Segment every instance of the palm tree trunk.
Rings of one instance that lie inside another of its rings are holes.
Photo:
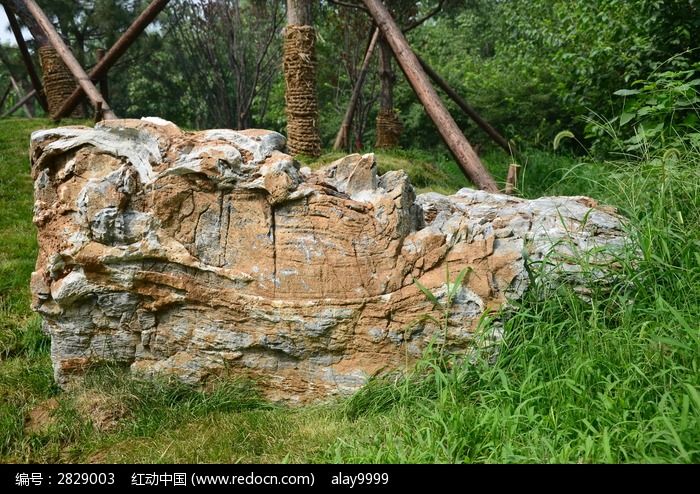
[[[43,75],[44,87],[50,115],[54,116],[62,106],[65,101],[70,97],[77,87],[75,80],[70,72],[63,62],[54,48],[49,45],[39,47],[39,57]],[[69,116],[75,118],[83,118],[85,114],[82,107],[78,105]]]
[[[316,90],[316,71],[315,30],[311,23],[311,0],[287,0],[287,25],[284,36],[284,55],[283,62],[285,81],[285,91],[287,122],[287,135],[289,152],[293,155],[301,154],[315,157],[321,155],[321,146],[318,125],[318,106]]]

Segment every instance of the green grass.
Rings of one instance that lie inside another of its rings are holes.
[[[139,382],[110,367],[94,370],[80,390],[61,392],[53,382],[47,339],[29,306],[28,282],[36,253],[35,232],[31,223],[32,189],[26,151],[30,131],[49,125],[48,121],[0,120],[0,338],[0,461],[39,462],[542,462],[700,462],[700,156],[696,149],[624,162],[591,163],[540,151],[527,152],[519,186],[522,194],[531,198],[544,194],[585,194],[618,206],[628,218],[633,250],[620,260],[621,274],[606,290],[594,290],[588,301],[562,288],[552,294],[535,289],[506,322],[504,344],[495,362],[480,357],[470,366],[429,355],[400,382],[377,380],[348,400],[291,409],[263,402],[249,383],[221,381],[204,390],[166,381]],[[377,154],[381,170],[405,168],[419,189],[449,193],[467,185],[452,162],[441,153],[407,151]],[[494,150],[483,159],[501,182],[510,159]],[[54,403],[52,415],[43,427],[27,430],[27,419],[46,403]],[[99,416],[114,414],[114,425],[101,428]],[[331,152],[320,160],[326,163],[340,156]]]

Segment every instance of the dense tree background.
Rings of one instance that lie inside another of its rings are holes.
[[[442,11],[408,34],[412,46],[501,132],[529,146],[549,146],[557,133],[567,129],[583,142],[602,138],[586,125],[591,119],[618,117],[629,102],[614,92],[627,88],[634,93],[642,87],[640,80],[654,80],[655,75],[671,72],[683,80],[693,80],[700,60],[700,7],[695,0],[465,0],[412,2],[388,1],[403,26],[423,16],[441,2]],[[284,25],[284,2],[279,0],[174,0],[110,73],[111,104],[119,116],[157,115],[187,127],[263,127],[284,131],[284,85],[281,75],[281,31]],[[364,10],[322,0],[316,4],[320,125],[323,145],[330,145],[341,120],[373,26]],[[94,65],[96,49],[110,46],[148,2],[144,0],[40,1],[83,65]],[[397,78],[393,101],[404,125],[403,146],[431,148],[439,144],[439,136],[396,66]],[[379,87],[376,52],[356,116],[351,141],[357,145],[373,144]],[[2,46],[3,56],[9,63],[0,65],[0,91],[8,85],[8,64],[16,74],[23,74],[15,48]],[[485,137],[453,106],[449,108],[471,141],[486,143]],[[340,3],[358,5],[354,0]]]

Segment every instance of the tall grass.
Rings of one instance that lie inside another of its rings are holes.
[[[494,366],[483,357],[474,365],[453,365],[438,358],[424,361],[414,373],[400,382],[374,382],[345,404],[345,415],[351,420],[373,418],[362,434],[342,439],[333,449],[330,457],[337,461],[378,462],[700,462],[700,161],[697,153],[688,149],[683,155],[667,153],[632,162],[575,166],[544,191],[553,194],[574,191],[589,193],[618,206],[629,219],[628,228],[632,243],[626,257],[620,258],[621,274],[611,285],[593,291],[588,301],[562,287],[544,297],[535,291],[518,305],[505,324],[503,347]]]
[[[0,461],[137,461],[474,462],[700,462],[700,154],[694,149],[649,154],[607,163],[574,160],[540,151],[528,152],[520,184],[520,193],[530,197],[546,194],[586,194],[619,207],[628,220],[631,249],[619,261],[619,276],[584,299],[564,288],[545,294],[534,292],[514,308],[505,323],[503,345],[495,363],[488,354],[467,365],[430,354],[405,378],[376,380],[347,401],[293,409],[263,403],[248,383],[221,382],[204,391],[168,381],[139,382],[110,367],[96,370],[79,391],[61,392],[53,382],[48,340],[29,308],[28,280],[37,250],[31,218],[31,189],[26,149],[29,132],[49,122],[0,122],[0,206],[9,213],[0,217]],[[405,152],[379,156],[381,168],[403,167],[423,187],[450,193],[465,184],[438,154]],[[94,424],[100,403],[86,413],[81,404],[94,394],[121,411],[115,428],[101,429]],[[32,432],[26,426],[32,410],[52,399],[59,404],[45,428]],[[509,158],[491,152],[484,159],[502,180]]]

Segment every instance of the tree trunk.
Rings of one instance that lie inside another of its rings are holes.
[[[53,47],[48,45],[39,47],[39,56],[43,74],[44,86],[49,112],[50,115],[55,115],[65,102],[71,95],[77,87],[74,78]],[[75,118],[83,118],[85,115],[82,108],[76,107],[69,116]]]
[[[47,34],[34,18],[27,8],[24,2],[20,0],[8,0],[3,4],[11,10],[29,30],[34,39],[38,52],[43,74],[43,83],[49,114],[53,114],[58,111],[63,102],[73,91],[77,85],[72,75],[55,50],[51,46]],[[79,118],[84,116],[82,111],[76,110],[70,115]]]
[[[98,80],[99,86],[100,91],[105,101],[109,102],[109,83],[107,73]],[[106,53],[104,48],[98,48],[96,51],[96,59],[98,65],[104,58]]]
[[[398,115],[394,108],[393,97],[393,90],[397,79],[392,67],[392,61],[393,55],[390,47],[386,40],[382,37],[380,41],[380,58],[379,71],[380,87],[379,110],[376,123],[376,147],[388,149],[397,147],[403,129],[402,124]]]
[[[287,17],[288,25],[305,25],[312,26],[312,0],[287,0]]]
[[[311,0],[287,0],[287,25],[284,36],[284,67],[288,149],[293,156],[298,154],[316,157],[321,154],[320,134],[318,128],[318,105],[316,91],[316,71],[315,30],[311,24]]]
[[[406,77],[421,102],[466,176],[478,187],[489,192],[498,192],[498,187],[492,176],[483,166],[480,160],[458,127],[441,101],[401,31],[383,4],[380,0],[363,0],[364,4],[382,31]]]
[[[3,0],[3,5],[15,14],[27,28],[30,32],[35,41],[38,46],[44,46],[49,45],[48,37],[42,28],[38,24],[31,14],[22,0]]]

